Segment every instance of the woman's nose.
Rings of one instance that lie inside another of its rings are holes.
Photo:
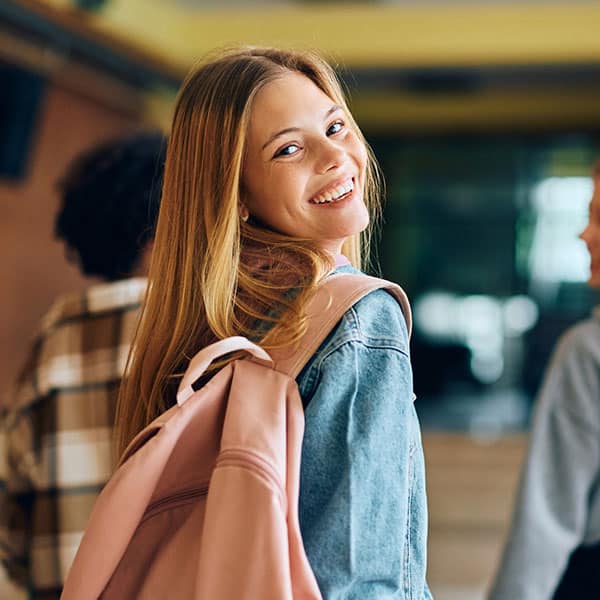
[[[336,168],[342,165],[345,159],[345,151],[336,143],[327,139],[320,146],[318,160],[318,171],[323,173]]]

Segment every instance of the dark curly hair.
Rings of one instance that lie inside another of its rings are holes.
[[[58,185],[61,196],[61,204],[55,222],[55,236],[64,241],[69,254],[77,257],[80,268],[84,274],[103,278],[110,281],[130,276],[138,264],[145,246],[154,236],[160,201],[166,141],[162,134],[151,132],[105,143],[77,157],[71,164]]]

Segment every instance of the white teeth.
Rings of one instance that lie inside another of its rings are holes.
[[[314,198],[311,202],[318,204],[329,203],[335,201],[347,193],[352,191],[354,187],[353,182],[350,178],[348,181],[343,183],[339,185],[330,192],[329,191]]]

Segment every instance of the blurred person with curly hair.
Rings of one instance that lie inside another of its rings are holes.
[[[160,201],[162,174],[166,144],[162,134],[152,132],[108,142],[76,158],[58,185],[62,201],[55,221],[55,236],[64,242],[67,258],[77,264],[82,273],[99,281],[81,293],[60,297],[44,317],[0,426],[0,557],[10,579],[27,592],[29,598],[58,598],[95,499],[110,475],[113,464],[113,423],[117,394],[145,290],[147,270]],[[0,597],[6,597],[0,584]]]

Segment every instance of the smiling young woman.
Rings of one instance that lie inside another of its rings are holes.
[[[265,85],[257,94],[254,101],[248,127],[246,154],[243,168],[241,201],[248,209],[250,214],[272,229],[296,238],[311,240],[321,248],[333,254],[340,253],[344,240],[365,230],[369,223],[369,215],[363,199],[363,192],[367,162],[366,146],[347,117],[347,111],[337,104],[304,75],[290,72]]]
[[[378,170],[372,154],[351,115],[332,69],[316,55],[268,48],[243,47],[216,55],[188,75],[178,96],[166,160],[163,193],[149,278],[149,291],[118,408],[121,447],[168,406],[186,364],[199,349],[219,339],[243,334],[268,350],[293,345],[306,330],[305,305],[321,281],[332,272],[361,270],[368,255],[369,238],[380,211]],[[299,505],[300,525],[306,552],[324,598],[431,598],[425,581],[427,515],[421,438],[414,408],[407,325],[397,302],[383,290],[374,291],[353,305],[296,379],[306,412]]]

